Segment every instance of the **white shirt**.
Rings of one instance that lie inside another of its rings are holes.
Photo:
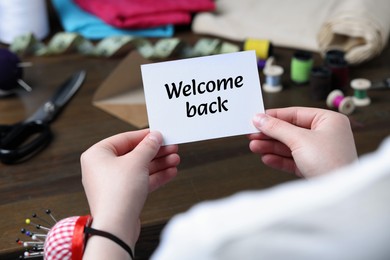
[[[173,260],[260,259],[333,259],[365,259],[390,259],[390,136],[376,153],[364,156],[358,161],[327,175],[306,180],[301,180],[279,185],[263,191],[250,191],[242,192],[225,199],[197,204],[187,212],[174,217],[163,230],[161,242],[151,259],[158,260]]]

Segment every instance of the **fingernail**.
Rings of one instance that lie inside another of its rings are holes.
[[[267,115],[263,114],[256,114],[253,119],[253,122],[256,127],[261,127],[267,123],[268,119]]]
[[[161,145],[162,141],[162,138],[160,133],[155,131],[153,131],[149,133],[148,138],[153,141],[160,145]]]

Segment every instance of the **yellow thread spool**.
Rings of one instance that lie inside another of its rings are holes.
[[[255,50],[257,58],[260,59],[266,59],[271,55],[272,51],[272,45],[270,41],[268,40],[262,39],[248,38],[244,43],[244,50]]]

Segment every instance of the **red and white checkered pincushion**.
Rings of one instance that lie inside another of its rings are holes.
[[[75,217],[70,217],[62,220],[56,223],[56,225],[52,227],[47,236],[44,246],[44,258],[47,260],[59,260],[72,259],[72,242],[74,231],[75,226],[79,216]]]

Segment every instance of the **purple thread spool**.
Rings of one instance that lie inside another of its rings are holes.
[[[18,80],[22,78],[23,74],[23,70],[22,69],[18,64],[20,64],[20,60],[17,55],[4,48],[0,48],[0,91],[4,92],[4,94],[9,93],[10,91],[18,86]]]

